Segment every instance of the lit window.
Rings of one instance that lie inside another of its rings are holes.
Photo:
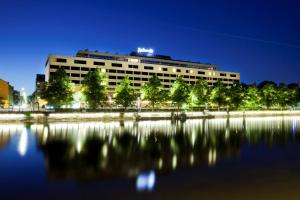
[[[138,63],[140,61],[137,59],[129,58],[128,61],[131,62]]]

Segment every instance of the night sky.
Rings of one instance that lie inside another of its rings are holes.
[[[17,90],[24,86],[29,93],[33,91],[35,75],[44,72],[44,64],[48,54],[74,55],[80,49],[107,51],[113,53],[128,53],[139,46],[155,48],[156,53],[173,56],[171,58],[212,63],[218,65],[220,70],[241,72],[241,81],[247,83],[259,82],[263,80],[272,80],[276,82],[300,82],[300,0],[257,0],[245,1],[239,0],[175,1],[152,0],[124,1],[104,1],[74,0],[70,1],[24,0],[0,0],[0,78],[9,81]]]

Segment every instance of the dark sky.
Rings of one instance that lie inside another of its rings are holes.
[[[169,55],[176,59],[180,59],[212,63],[218,65],[221,70],[240,72],[242,81],[247,83],[258,82],[266,79],[278,82],[300,82],[300,0],[222,0],[193,1],[187,0],[182,1],[144,0],[104,1],[74,0],[70,1],[24,0],[0,0],[0,78],[7,80],[18,89],[25,87],[28,92],[32,92],[34,88],[35,73],[44,73],[44,64],[48,54],[74,55],[78,49],[86,49],[104,51],[115,53],[128,53],[139,46],[155,48],[156,53]]]

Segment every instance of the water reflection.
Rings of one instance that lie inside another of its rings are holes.
[[[18,134],[19,140],[17,149],[20,155],[24,156],[27,152],[29,131],[36,136],[38,149],[44,156],[48,178],[53,180],[76,179],[82,181],[88,181],[106,178],[119,177],[128,177],[136,180],[137,190],[151,190],[155,183],[155,173],[163,173],[182,168],[206,166],[212,167],[224,159],[233,158],[240,156],[243,145],[247,144],[253,146],[262,144],[270,146],[275,145],[285,146],[290,143],[299,144],[299,128],[300,117],[266,117],[262,118],[245,118],[197,120],[189,120],[183,123],[181,122],[173,123],[167,120],[163,121],[121,122],[53,123],[45,125],[35,124],[30,126],[18,125],[0,125],[0,150],[5,148],[11,137]]]
[[[28,144],[28,136],[27,129],[24,127],[21,133],[19,140],[18,147],[18,151],[20,155],[21,156],[25,156],[26,152],[27,152]]]
[[[155,173],[152,169],[150,172],[145,172],[138,174],[136,182],[136,187],[137,191],[152,191],[154,187],[155,183]]]

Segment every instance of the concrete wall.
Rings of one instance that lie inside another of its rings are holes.
[[[29,114],[19,113],[6,113],[0,114],[0,122],[13,121],[51,121],[81,121],[85,120],[87,121],[91,120],[95,121],[102,120],[133,120],[137,119],[144,120],[167,119],[171,119],[171,112],[142,112],[137,114],[133,112],[128,112],[123,115],[117,112],[108,112],[106,113],[33,113]],[[233,112],[209,112],[205,114],[202,112],[185,112],[187,118],[197,118],[214,117],[218,118],[227,117],[260,116],[272,116],[295,115],[300,115],[300,111],[244,111],[246,112],[240,111]]]

